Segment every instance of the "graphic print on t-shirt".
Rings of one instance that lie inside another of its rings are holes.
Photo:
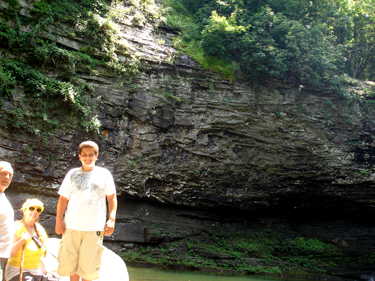
[[[81,231],[102,231],[104,228],[106,220],[106,206],[107,196],[116,193],[113,177],[107,169],[95,166],[92,171],[83,171],[82,168],[74,168],[69,171],[65,177],[59,189],[59,195],[65,197],[68,201],[64,217],[66,228]]]
[[[71,177],[72,189],[72,193],[76,192],[78,196],[82,199],[82,205],[86,206],[90,205],[97,206],[101,206],[101,202],[103,199],[104,194],[103,193],[103,188],[101,188],[99,184],[96,183],[96,180],[93,172],[85,172],[81,170],[78,170],[73,173]]]

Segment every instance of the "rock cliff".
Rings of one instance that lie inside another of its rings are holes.
[[[208,221],[219,221],[228,215],[249,217],[300,217],[307,213],[324,219],[330,213],[332,218],[353,219],[349,214],[374,213],[374,172],[372,166],[375,160],[374,138],[375,134],[372,88],[373,83],[357,81],[346,85],[344,91],[336,93],[329,89],[315,88],[287,83],[266,82],[261,86],[255,86],[245,81],[228,81],[219,74],[203,69],[190,57],[175,50],[170,43],[175,34],[164,28],[156,28],[147,22],[134,25],[134,13],[120,19],[112,19],[118,28],[116,35],[118,42],[125,42],[126,48],[117,48],[113,54],[119,63],[136,62],[139,72],[132,76],[120,75],[100,69],[77,68],[75,78],[90,86],[91,91],[86,102],[90,118],[100,123],[99,134],[84,133],[76,120],[69,129],[62,128],[44,141],[37,135],[0,125],[0,158],[10,161],[16,170],[9,192],[12,202],[18,207],[27,196],[41,196],[47,203],[45,222],[52,232],[58,188],[67,170],[78,165],[77,145],[86,138],[96,140],[100,146],[98,165],[107,167],[114,175],[120,201],[117,229],[112,240],[126,242],[145,242],[153,240],[148,234],[151,223],[157,222],[167,225],[189,225],[183,235],[187,236],[200,233]],[[44,39],[53,40],[60,49],[80,51],[87,45],[85,37],[79,34],[72,35],[72,27],[63,23],[52,23],[48,30],[40,35]],[[346,238],[325,232],[327,241],[349,245],[353,251],[372,251],[374,246],[367,237],[351,244]],[[18,83],[10,99],[2,100],[1,117],[6,118],[19,105],[18,100],[25,95],[23,83]],[[64,80],[66,68],[47,63],[42,67],[34,66],[50,78]],[[30,17],[33,2],[20,2],[18,13],[25,17]],[[22,54],[17,54],[3,46],[0,50],[2,58],[22,58]],[[300,222],[298,229],[305,229],[305,234],[310,236],[309,227]],[[7,1],[0,1],[2,11],[9,9]],[[361,225],[360,229],[373,232],[374,227]],[[97,57],[104,56],[105,52],[97,46]],[[311,223],[310,229],[319,229],[322,225]]]

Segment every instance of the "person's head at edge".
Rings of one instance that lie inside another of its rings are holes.
[[[8,187],[11,182],[13,175],[13,169],[10,163],[6,161],[0,161],[0,192],[3,193],[7,187]]]
[[[91,141],[85,141],[80,144],[78,149],[79,159],[82,164],[82,170],[87,171],[91,171],[94,169],[96,160],[97,160],[99,152],[99,148],[97,144],[95,142]]]

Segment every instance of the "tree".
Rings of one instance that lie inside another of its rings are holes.
[[[233,56],[233,44],[235,43],[236,37],[246,31],[246,28],[243,26],[238,26],[236,20],[236,13],[234,12],[228,17],[223,16],[219,16],[216,10],[213,10],[209,22],[206,26],[202,32],[202,46],[204,50],[207,55],[212,56],[224,57],[228,55]]]
[[[299,83],[326,85],[332,83],[336,76],[346,72],[354,78],[367,79],[375,79],[375,1],[371,0],[266,0],[262,1],[250,0],[206,0],[199,2],[192,0],[179,0],[191,4],[190,11],[195,11],[193,16],[198,26],[195,33],[187,37],[199,41],[206,56],[214,56],[224,59],[228,58],[237,62],[243,75],[248,76],[254,81],[261,80],[265,78],[281,79],[292,78]]]
[[[349,75],[355,78],[360,78],[364,79],[369,78],[374,78],[373,67],[375,61],[373,58],[375,54],[375,7],[373,3],[365,1],[353,1],[351,5],[349,5],[347,14],[350,19],[350,33],[347,42],[347,71]]]

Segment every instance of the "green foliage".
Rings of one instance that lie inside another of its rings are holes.
[[[363,170],[359,171],[360,175],[364,176],[368,176],[372,174],[372,171],[370,170]]]
[[[33,15],[37,18],[49,18],[54,21],[58,21],[63,23],[67,23],[74,24],[82,20],[88,20],[92,19],[94,14],[96,14],[104,17],[108,14],[109,8],[105,1],[97,0],[85,0],[81,1],[67,0],[62,0],[52,1],[42,0],[35,3],[31,11]]]
[[[3,87],[5,90],[0,93],[2,97],[8,99],[12,97],[9,85],[13,87],[18,83],[23,85],[24,91],[24,95],[19,96],[15,102],[14,108],[6,112],[8,114],[4,118],[9,128],[24,129],[30,133],[40,135],[48,135],[55,130],[59,128],[61,120],[60,121],[59,114],[75,113],[80,120],[85,120],[87,112],[83,104],[85,100],[84,97],[88,86],[54,80],[49,78],[27,65],[16,60],[8,59],[0,59],[0,68],[2,72],[7,74],[7,80],[13,82]]]
[[[238,26],[236,20],[236,13],[231,14],[228,18],[224,16],[219,16],[216,11],[212,11],[209,22],[205,27],[202,32],[202,46],[206,54],[210,56],[214,56],[223,57],[227,55],[232,53],[230,47],[231,47],[231,43],[235,40],[237,36],[246,31],[247,28],[242,26]]]
[[[32,154],[33,152],[32,148],[25,146],[27,147],[23,147],[22,150],[22,152],[26,154]]]
[[[359,264],[364,265],[370,264],[374,264],[375,262],[375,254],[373,253],[371,254],[370,254],[363,256],[358,259]]]
[[[348,264],[352,262],[334,246],[323,242],[315,238],[308,238],[300,236],[296,233],[287,233],[271,230],[246,230],[233,233],[218,226],[214,227],[204,235],[193,237],[179,238],[173,241],[175,233],[157,226],[151,226],[153,231],[151,236],[158,240],[166,239],[174,242],[157,244],[146,248],[142,247],[138,250],[122,254],[126,262],[147,262],[166,265],[182,265],[195,268],[208,268],[216,270],[229,270],[247,274],[287,274],[292,271],[297,271],[306,275],[326,272],[327,264],[334,265],[344,262]],[[253,262],[249,263],[250,258]]]
[[[332,25],[338,37],[339,43],[344,44],[346,50],[345,54],[346,60],[346,70],[349,75],[355,78],[373,80],[375,79],[375,61],[374,57],[375,51],[374,47],[375,41],[375,36],[373,31],[373,27],[375,23],[374,11],[375,7],[371,1],[338,1],[337,2],[340,6],[339,16],[335,15],[335,21],[332,21]]]
[[[32,18],[24,18],[16,13],[16,7],[11,10],[2,10],[0,16],[13,10],[12,20],[17,23],[16,27],[12,27],[6,23],[0,22],[0,46],[18,54],[23,53],[30,64],[38,64],[41,62],[45,65],[52,65],[61,67],[70,71],[70,76],[75,73],[76,66],[88,65],[92,67],[95,60],[95,66],[100,64],[108,68],[113,70],[120,75],[125,73],[136,74],[138,70],[139,59],[131,56],[126,64],[120,63],[115,52],[117,47],[122,45],[117,38],[119,30],[118,25],[111,20],[115,17],[121,17],[122,10],[117,7],[121,6],[116,2],[112,6],[108,6],[104,1],[94,0],[76,1],[64,0],[52,1],[42,0],[35,3],[31,11]],[[71,30],[66,30],[69,36],[84,38],[83,42],[79,52],[63,49],[57,46],[53,35],[49,33],[49,29],[53,22],[59,22],[75,28]],[[149,7],[154,1],[141,1],[143,7]],[[146,11],[151,14],[150,8]]]
[[[324,243],[321,241],[315,238],[296,237],[295,239],[286,239],[284,246],[287,251],[288,252],[292,254],[298,253],[302,253],[309,254],[313,253],[317,254],[318,253],[323,253],[331,251],[334,247],[332,245]]]
[[[210,69],[222,74],[226,78],[233,80],[234,75],[238,68],[238,64],[233,60],[227,57],[223,58],[224,57],[211,56],[206,54],[200,43],[201,35],[201,28],[199,24],[197,24],[189,10],[180,2],[177,0],[164,0],[165,5],[168,7],[164,9],[164,13],[167,18],[168,25],[180,32],[180,36],[173,39],[173,46],[178,49],[182,50],[191,56],[197,61],[206,69]],[[207,42],[216,34],[215,28],[221,29],[219,23],[216,25],[213,24],[211,29],[207,29]],[[233,23],[223,19],[224,25]],[[214,34],[209,34],[211,30]]]
[[[17,34],[16,30],[10,27],[7,23],[1,22],[0,23],[0,46],[3,47],[8,48],[12,48],[14,44],[15,39],[17,38]]]
[[[251,18],[252,25],[251,29],[242,36],[238,41],[236,52],[240,53],[239,61],[241,61],[241,69],[248,74],[251,78],[254,81],[271,78],[285,78],[287,73],[287,66],[288,52],[284,48],[280,48],[279,45],[281,43],[285,44],[285,42],[277,42],[285,39],[286,33],[290,24],[286,18],[281,15],[277,16],[268,8],[266,8],[259,12]]]
[[[327,1],[290,0],[242,1],[227,0],[223,1],[171,0],[166,0],[168,24],[180,32],[181,41],[175,40],[176,46],[187,52],[204,65],[208,56],[211,60],[210,68],[222,73],[219,68],[215,68],[215,64],[220,61],[228,65],[238,65],[224,76],[250,78],[255,84],[270,79],[288,80],[301,85],[327,86],[340,93],[341,82],[339,78],[345,72],[354,77],[359,77],[367,79],[375,77],[375,36],[372,30],[375,20],[374,6],[365,1],[331,0]],[[212,57],[217,58],[215,62]]]
[[[10,98],[11,96],[12,91],[16,84],[16,80],[15,77],[13,77],[11,72],[4,69],[0,64],[0,95],[6,98]]]
[[[62,0],[53,1],[41,0],[34,3],[29,17],[22,16],[19,12],[21,8],[18,1],[8,1],[8,7],[0,9],[0,17],[6,20],[0,22],[0,47],[2,51],[0,55],[0,106],[4,105],[5,100],[10,101],[5,108],[1,108],[2,120],[1,124],[46,138],[52,134],[56,129],[78,125],[82,127],[86,133],[98,133],[101,125],[99,119],[92,113],[100,100],[86,101],[86,95],[93,91],[92,86],[75,78],[78,71],[88,73],[92,75],[116,75],[128,77],[139,73],[139,58],[129,55],[127,62],[123,63],[118,60],[116,53],[116,48],[124,46],[117,38],[119,30],[118,26],[112,19],[120,19],[124,13],[124,3],[115,1],[110,7],[105,1],[97,0],[86,0],[82,1]],[[53,24],[65,24],[67,36],[84,38],[80,51],[65,48],[57,43],[55,36],[50,29]],[[155,22],[159,21],[160,10],[152,0],[134,1],[134,8],[142,11],[147,19]],[[47,75],[53,68],[59,68],[59,78],[54,78]]]
[[[330,85],[330,83],[336,83],[333,81],[335,75],[342,74],[342,64],[340,64],[340,60],[342,60],[341,49],[334,44],[334,37],[326,34],[330,32],[323,26],[319,24],[312,26],[308,29],[304,26],[298,23],[294,23],[289,29],[285,43],[288,50],[288,61],[286,62],[288,73],[294,77],[299,77],[301,83],[305,84],[321,86],[322,85]]]

